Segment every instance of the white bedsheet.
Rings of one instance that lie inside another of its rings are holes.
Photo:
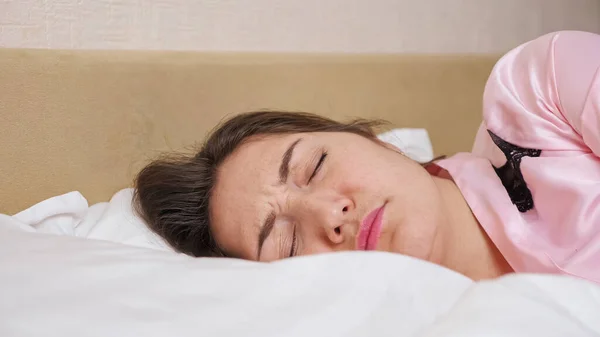
[[[168,251],[144,248],[62,234],[44,233],[14,217],[0,214],[0,336],[145,336],[329,336],[600,336],[600,287],[584,281],[565,277],[525,275],[513,276],[490,282],[475,283],[447,269],[395,254],[354,252],[295,258],[269,264],[227,259],[195,259]]]

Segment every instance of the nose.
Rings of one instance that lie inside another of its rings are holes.
[[[345,238],[349,235],[349,215],[352,209],[353,205],[352,201],[345,197],[326,192],[315,192],[304,195],[300,198],[298,206],[302,225],[313,230],[317,233],[326,237],[331,244],[338,245],[344,242]]]

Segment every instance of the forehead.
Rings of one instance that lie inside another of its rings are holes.
[[[302,138],[303,142],[312,135],[308,134],[288,134],[286,135],[273,135],[253,137],[246,141],[241,145],[223,162],[218,171],[217,184],[216,189],[226,189],[243,187],[245,189],[252,188],[261,190],[265,182],[268,181],[273,183],[278,181],[278,171],[283,155],[291,144]],[[258,179],[254,181],[248,179],[250,176]],[[258,178],[266,178],[266,181],[263,179],[259,180]]]
[[[280,159],[287,146],[299,138],[305,138],[310,134],[284,134],[282,135],[268,135],[251,137],[245,141],[225,160],[221,166],[221,168],[228,169],[235,168],[235,166],[241,162],[246,162],[246,164],[253,164],[252,166],[257,168],[266,161],[271,161]],[[257,154],[263,154],[263,156],[256,157]],[[250,160],[250,162],[245,161]]]
[[[270,210],[269,203],[274,201],[275,187],[278,182],[278,172],[282,156],[290,144],[299,138],[306,138],[311,136],[307,134],[289,134],[287,135],[273,135],[253,138],[244,143],[225,160],[220,167],[217,174],[217,180],[211,198],[211,214],[212,230],[217,241],[225,251],[234,255],[248,258],[248,254],[255,253],[258,233],[262,221]]]

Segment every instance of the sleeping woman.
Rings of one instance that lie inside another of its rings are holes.
[[[375,250],[403,254],[444,266],[476,280],[492,278],[513,272],[570,274],[600,283],[600,36],[582,32],[559,32],[540,37],[509,52],[495,66],[486,85],[483,101],[483,120],[471,152],[422,165],[404,156],[400,150],[377,139],[374,131],[377,121],[359,120],[343,123],[308,113],[256,112],[237,115],[218,127],[195,155],[171,155],[151,163],[140,172],[136,180],[135,206],[150,228],[180,252],[198,257],[230,257],[261,261],[272,261],[296,256],[350,250]]]

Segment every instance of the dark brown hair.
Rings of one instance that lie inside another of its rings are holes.
[[[218,169],[223,161],[251,136],[314,132],[347,132],[357,134],[370,139],[376,139],[374,127],[381,125],[382,121],[359,119],[344,123],[316,115],[307,113],[272,111],[260,111],[241,114],[235,116],[216,128],[208,137],[198,152],[194,155],[170,154],[152,162],[140,171],[135,180],[134,207],[150,229],[166,240],[177,251],[196,257],[214,257],[225,256],[212,235],[210,220],[210,206],[211,194],[216,182]]]

